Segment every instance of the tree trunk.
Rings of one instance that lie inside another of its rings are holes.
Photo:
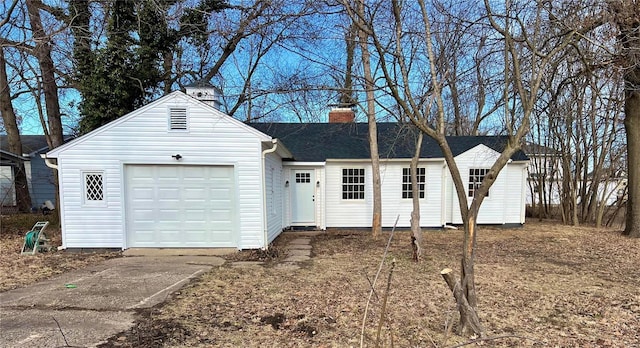
[[[359,37],[364,74],[366,96],[367,100],[367,113],[369,137],[369,141],[372,169],[373,206],[372,223],[372,232],[374,239],[380,235],[382,230],[381,221],[381,182],[379,164],[379,157],[377,139],[377,129],[375,111],[374,81],[371,70],[370,56],[367,43],[368,39],[367,33],[359,29]],[[363,0],[359,0],[358,5],[360,18],[364,18],[364,5]]]
[[[423,132],[419,132],[417,141],[416,142],[416,146],[415,153],[411,161],[410,170],[412,190],[412,199],[413,209],[411,214],[411,218],[412,244],[414,261],[418,262],[420,260],[423,251],[422,246],[423,241],[420,220],[421,219],[420,212],[420,189],[418,181],[418,167],[421,147],[423,139]]]
[[[51,37],[46,34],[43,27],[40,15],[40,7],[44,5],[38,0],[26,0],[25,4],[27,8],[33,39],[36,43],[35,48],[33,52],[38,61],[42,80],[42,86],[45,102],[48,127],[48,131],[45,130],[45,134],[48,134],[47,140],[50,150],[63,145],[64,141],[63,129],[60,110],[57,84],[55,78],[55,69],[53,60],[51,54]],[[56,189],[56,197],[59,197],[59,180],[57,170],[52,170]],[[56,212],[60,213],[60,200],[56,198]],[[42,124],[43,129],[47,129],[47,124]]]
[[[628,196],[627,203],[626,224],[624,234],[631,237],[640,238],[640,140],[640,94],[640,83],[635,85],[635,90],[629,86],[626,92],[625,107],[625,119],[624,123],[627,139],[627,154]],[[636,68],[638,76],[640,78],[640,68]]]
[[[475,309],[477,308],[477,298],[475,288],[474,270],[475,250],[477,242],[477,219],[476,221],[477,211],[470,210],[468,215],[464,220],[464,236],[462,261],[461,276],[462,288],[469,305]]]
[[[8,148],[11,153],[22,156],[23,152],[17,120],[12,104],[6,69],[6,62],[4,56],[4,50],[0,46],[0,111],[7,135]],[[20,212],[30,212],[32,205],[24,162],[18,160],[15,166],[13,167],[14,179],[13,185],[15,189],[17,207]]]
[[[640,239],[640,116],[640,13],[637,9],[637,1],[625,0],[627,1],[611,1],[607,3],[614,15],[614,19],[619,29],[618,40],[621,46],[619,63],[624,72],[625,103],[624,107],[625,115],[624,123],[627,140],[627,158],[628,194],[625,229],[623,234]]]
[[[467,336],[471,333],[481,333],[477,335],[481,337],[484,330],[481,324],[475,308],[471,306],[465,296],[460,283],[451,272],[453,272],[450,268],[446,268],[441,271],[441,274],[454,296],[461,316],[461,325],[459,328],[459,334]]]
[[[50,148],[55,148],[63,145],[63,129],[61,121],[61,117],[58,94],[58,90],[55,78],[55,70],[54,63],[51,56],[51,37],[46,34],[43,28],[39,10],[43,5],[41,1],[35,0],[26,0],[26,4],[28,12],[33,38],[36,44],[34,52],[39,64],[42,81],[42,85],[45,102],[50,139],[48,139]]]

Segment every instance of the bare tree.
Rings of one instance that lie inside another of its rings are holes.
[[[478,12],[476,23],[483,28],[491,28],[501,39],[504,55],[504,86],[503,103],[505,107],[503,129],[508,138],[501,153],[490,169],[468,206],[466,187],[446,137],[446,108],[443,96],[444,75],[448,72],[439,70],[436,63],[440,59],[457,59],[457,57],[438,57],[434,48],[431,9],[424,0],[417,1],[415,5],[394,0],[391,5],[392,18],[384,18],[383,10],[387,4],[377,2],[370,4],[367,11],[357,10],[344,1],[348,11],[369,35],[385,84],[385,89],[402,110],[421,131],[435,140],[443,154],[453,182],[464,225],[464,236],[460,288],[455,288],[456,281],[448,282],[458,302],[461,316],[461,333],[483,335],[484,330],[477,316],[477,299],[474,276],[474,265],[477,235],[477,218],[480,207],[489,189],[509,160],[519,149],[521,141],[529,128],[529,120],[535,104],[543,74],[560,52],[576,39],[576,30],[570,30],[548,37],[541,38],[542,16],[552,10],[541,6],[521,4],[526,10],[514,11],[508,7],[499,15],[486,1],[483,16]],[[434,114],[420,106],[432,94],[435,101]],[[482,16],[489,22],[482,22]],[[384,25],[375,21],[385,21]]]
[[[35,46],[33,50],[33,55],[38,59],[40,73],[42,81],[42,90],[46,107],[47,127],[43,124],[43,128],[48,128],[48,136],[47,140],[51,149],[55,148],[62,145],[64,141],[63,136],[63,129],[58,92],[58,87],[55,74],[56,74],[55,65],[52,56],[52,46],[54,45],[50,33],[45,32],[42,22],[40,14],[41,9],[46,7],[40,0],[26,0],[26,6],[30,21]]]
[[[14,154],[22,157],[23,151],[22,144],[16,115],[13,108],[10,88],[6,68],[4,49],[0,46],[0,111],[4,124],[4,128],[7,134],[8,150]],[[24,162],[18,160],[13,167],[14,179],[13,186],[15,187],[16,201],[18,210],[22,212],[30,212],[32,204],[28,184]]]
[[[366,98],[366,109],[368,124],[368,132],[370,152],[372,168],[373,203],[372,222],[372,234],[375,239],[381,234],[382,228],[381,222],[382,208],[380,166],[378,148],[374,90],[375,84],[372,72],[370,54],[368,45],[369,37],[369,33],[365,28],[363,21],[365,17],[364,13],[365,9],[364,0],[358,0],[356,9],[359,16],[352,17],[354,21],[358,21],[358,27],[359,45],[361,50]]]
[[[640,238],[640,167],[637,163],[640,163],[640,10],[640,3],[636,0],[612,0],[607,3],[613,16],[613,21],[619,30],[618,41],[619,47],[618,64],[624,70],[625,102],[624,108],[625,114],[624,124],[627,138],[627,171],[629,187],[627,206],[626,224],[624,234],[633,237]]]
[[[411,160],[410,167],[412,202],[411,222],[412,239],[412,243],[414,254],[414,260],[418,263],[423,253],[423,239],[420,221],[421,217],[420,210],[420,187],[418,181],[418,169],[423,139],[423,132],[419,132],[415,145],[415,153]]]

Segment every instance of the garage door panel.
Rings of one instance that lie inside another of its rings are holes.
[[[127,202],[127,233],[128,247],[235,247],[237,238],[233,166],[174,166],[152,165],[132,165],[125,167]]]

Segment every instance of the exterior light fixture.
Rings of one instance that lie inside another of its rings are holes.
[[[171,157],[179,161],[182,157],[180,154],[175,154],[177,155],[172,155]]]

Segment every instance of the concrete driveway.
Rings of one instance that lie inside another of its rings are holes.
[[[82,347],[95,346],[115,334],[128,329],[133,325],[135,310],[141,308],[148,308],[164,301],[168,295],[188,283],[191,279],[224,262],[222,258],[211,256],[143,256],[111,259],[92,267],[67,273],[31,286],[0,293],[0,347],[59,347],[68,345]]]

